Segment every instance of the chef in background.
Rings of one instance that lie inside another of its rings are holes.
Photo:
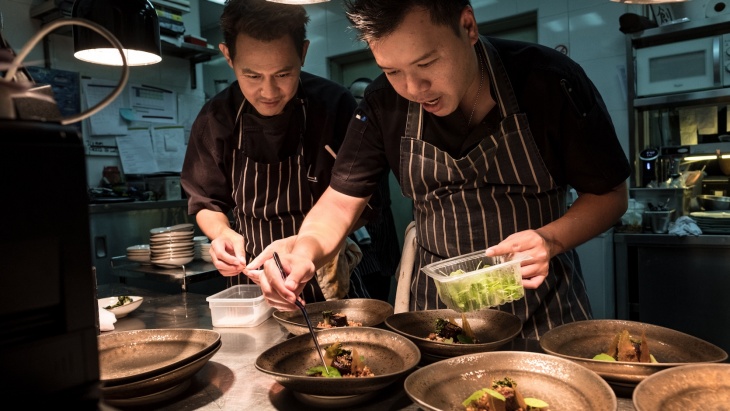
[[[309,17],[303,7],[258,0],[231,0],[226,3],[220,20],[224,41],[219,47],[238,80],[209,100],[202,108],[193,125],[181,175],[181,183],[188,197],[188,212],[195,216],[199,227],[211,241],[210,253],[215,266],[223,276],[237,276],[250,260],[272,242],[296,234],[305,216],[329,184],[334,159],[325,146],[338,150],[356,105],[355,100],[346,88],[332,81],[302,71],[309,43],[305,36]],[[368,297],[363,287],[350,279],[350,273],[361,257],[360,249],[351,241],[339,241],[338,250],[321,270],[300,290],[306,302],[348,297]]]
[[[292,310],[295,297],[321,264],[335,254],[339,243],[351,230],[383,173],[393,170],[404,194],[413,199],[417,248],[410,290],[410,311],[443,308],[432,279],[420,271],[423,266],[452,257],[486,249],[486,255],[527,255],[532,258],[521,263],[525,298],[495,308],[517,315],[523,322],[521,338],[539,339],[549,328],[593,317],[575,247],[612,227],[626,210],[628,198],[626,182],[631,170],[599,92],[578,64],[559,52],[541,45],[480,36],[471,3],[467,0],[344,0],[347,17],[366,42],[383,74],[376,78],[352,119],[333,171],[331,184],[304,221],[295,241],[280,254],[288,277],[284,282],[272,261],[266,261],[260,283],[267,300],[278,309]],[[565,197],[569,186],[579,191],[578,199],[567,210]],[[255,260],[252,268],[268,259],[271,249]]]

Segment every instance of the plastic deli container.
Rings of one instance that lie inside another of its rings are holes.
[[[435,281],[439,296],[448,308],[460,312],[468,312],[497,306],[517,300],[524,297],[520,265],[522,261],[530,257],[519,257],[503,263],[501,257],[487,257],[484,250],[428,264],[422,270]]]
[[[247,284],[233,286],[216,294],[206,297],[211,311],[212,323],[213,327],[253,327],[258,325],[270,317],[274,309],[266,301],[259,286],[255,284]]]

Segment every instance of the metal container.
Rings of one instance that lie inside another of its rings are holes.
[[[697,198],[699,205],[703,208],[708,211],[715,210],[726,210],[730,209],[730,197],[725,196],[707,195],[698,195]]]

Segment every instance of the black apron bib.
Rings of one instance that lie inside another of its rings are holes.
[[[239,109],[236,119],[239,131],[237,147],[233,154],[232,181],[232,193],[236,205],[233,211],[236,230],[244,236],[247,260],[257,255],[273,241],[295,235],[298,231],[307,211],[311,209],[315,201],[310,189],[304,164],[303,147],[304,126],[306,122],[306,109],[302,102],[299,123],[301,127],[299,140],[295,153],[283,161],[272,163],[257,162],[246,154],[251,148],[250,142],[246,142],[243,108],[247,103],[245,99]],[[326,300],[314,276],[303,291],[302,296],[307,303]]]
[[[417,248],[411,286],[410,310],[446,308],[439,299],[434,282],[421,269],[424,265],[493,246],[514,232],[539,228],[560,217],[566,212],[565,189],[556,185],[544,164],[531,134],[526,116],[521,114],[507,74],[493,46],[486,41],[480,41],[476,51],[488,69],[502,119],[498,131],[486,137],[463,158],[453,158],[449,154],[422,140],[423,110],[419,104],[411,102],[404,135],[400,147],[400,170],[402,193],[414,201]],[[548,276],[538,289],[526,290],[526,298],[494,308],[516,314],[523,322],[522,338],[536,338],[549,329],[567,322],[591,318],[591,311],[575,249],[552,258]]]

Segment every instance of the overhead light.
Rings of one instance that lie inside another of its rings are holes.
[[[98,24],[108,29],[121,43],[129,66],[138,66],[154,64],[161,61],[161,48],[158,15],[149,0],[75,0],[72,9],[72,17],[85,19]],[[119,52],[97,33],[81,26],[73,26],[73,33],[75,57],[81,60],[93,63],[119,66],[123,65]]]
[[[297,5],[315,4],[316,3],[328,2],[330,0],[267,0],[267,1],[286,4]]]
[[[672,3],[690,1],[688,0],[612,0],[610,1],[615,2],[629,4],[657,4]]]

